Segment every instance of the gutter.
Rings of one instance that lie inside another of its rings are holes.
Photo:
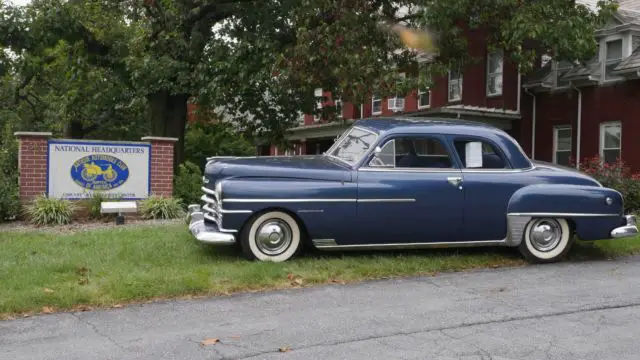
[[[576,169],[579,169],[580,163],[580,159],[581,137],[581,129],[582,107],[582,93],[580,89],[576,87],[571,83],[570,87],[578,92],[578,105],[577,114],[576,145]]]
[[[532,116],[531,147],[531,159],[534,160],[535,158],[535,146],[536,124],[536,95],[531,92],[528,88],[524,87],[525,94],[526,93],[533,97]]]

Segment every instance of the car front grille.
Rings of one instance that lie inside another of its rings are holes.
[[[214,222],[220,226],[222,226],[222,213],[220,208],[219,201],[214,191],[204,187],[203,186],[202,190],[205,194],[200,198],[204,203],[203,207],[202,207],[204,214],[205,219]]]

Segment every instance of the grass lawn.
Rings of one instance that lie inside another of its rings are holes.
[[[322,283],[342,283],[368,279],[425,274],[490,267],[527,265],[514,250],[505,248],[413,251],[394,252],[322,253],[312,251],[292,261],[278,264],[246,261],[234,248],[203,246],[191,237],[184,224],[165,225],[141,225],[67,233],[39,231],[18,231],[0,232],[0,318],[9,318],[18,314],[45,312],[93,307],[118,307],[125,303],[173,297],[229,294],[234,292],[296,287]],[[640,238],[577,244],[572,250],[569,261],[610,258],[640,252]]]

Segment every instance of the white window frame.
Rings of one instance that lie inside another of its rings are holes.
[[[563,125],[559,126],[555,126],[553,129],[553,147],[552,162],[557,165],[557,155],[558,151],[569,152],[570,154],[572,153],[573,139],[572,127],[569,125]],[[570,130],[570,137],[569,150],[558,150],[558,132],[561,130]]]
[[[305,121],[305,113],[301,111],[300,110],[298,117],[298,121],[299,125],[304,125]]]
[[[490,92],[489,83],[490,85],[490,79],[499,77],[503,80],[502,84],[504,85],[503,72],[504,74],[504,53],[502,49],[497,49],[487,54],[486,75],[486,93],[488,97],[493,96],[499,96],[503,94],[503,90],[502,85],[499,91],[495,92]],[[501,61],[500,67],[498,71],[493,73],[490,72],[490,64],[492,56],[499,56]]]
[[[343,117],[343,103],[341,98],[338,98],[334,100],[334,106],[336,110],[336,115],[337,119],[342,119]]]
[[[381,97],[377,97],[377,95],[373,95],[372,98],[371,102],[372,108],[371,107],[372,115],[378,115],[382,114],[382,99]],[[374,111],[376,101],[380,103],[380,111]]]
[[[451,70],[449,70],[448,73],[448,80],[447,97],[449,102],[453,102],[460,101],[462,100],[463,88],[463,76],[462,71],[458,70],[459,77],[456,79],[452,79],[451,76]],[[460,90],[459,93],[459,97],[455,98],[450,97],[451,93],[451,89],[452,85],[457,86],[459,86]]]
[[[402,95],[397,93],[396,91],[396,95],[387,99],[388,105],[388,109],[395,112],[399,112],[404,110],[405,106],[405,97],[403,96],[399,96]],[[406,78],[406,74],[403,72],[398,74],[398,79],[396,83],[398,84],[402,82]]]
[[[605,160],[604,153],[605,150],[616,150],[616,148],[610,148],[604,149],[605,138],[605,128],[613,126],[619,127],[620,131],[620,144],[617,149],[619,153],[618,158],[622,157],[622,127],[620,121],[614,121],[610,122],[606,122],[600,123],[599,130],[599,153],[602,164]]]
[[[322,97],[323,95],[323,89],[321,88],[316,88],[314,91],[314,97]],[[323,107],[322,100],[317,100],[316,105],[316,110],[322,110]],[[321,115],[317,114],[314,113],[314,122],[319,122],[321,119]]]
[[[611,35],[601,40],[599,48],[601,63],[601,82],[606,82],[619,80],[619,78],[615,77],[607,79],[606,74],[606,69],[608,61],[620,61],[626,57],[630,55],[630,53],[626,51],[625,42],[625,36],[618,34],[614,35]],[[621,48],[622,50],[621,55],[621,59],[611,60],[607,60],[607,43],[616,41],[621,41]]]
[[[425,91],[422,91],[419,87],[418,90],[417,95],[418,109],[423,109],[430,108],[432,99],[431,100],[432,95],[431,91],[429,87],[427,87]],[[427,105],[423,105],[421,102],[421,96],[424,94],[428,94],[429,103]]]

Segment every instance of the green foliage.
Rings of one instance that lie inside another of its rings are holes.
[[[202,184],[202,171],[197,165],[188,161],[179,165],[177,174],[175,175],[174,184],[174,193],[184,206],[188,206],[190,204],[196,204],[200,203],[201,190]]]
[[[89,218],[97,220],[100,219],[111,219],[115,218],[116,214],[101,214],[101,206],[102,202],[109,201],[119,201],[121,198],[121,196],[115,197],[109,197],[104,193],[99,191],[95,191],[90,198],[83,201],[85,206],[88,211]]]
[[[214,124],[210,123],[196,122],[196,123],[188,125],[185,137],[185,152],[186,160],[197,165],[203,170],[206,163],[206,158],[213,156],[244,156],[255,155],[256,148],[249,140],[235,130],[231,125],[224,123],[218,123]]]
[[[184,216],[185,214],[182,203],[179,199],[166,197],[152,196],[140,202],[140,212],[143,219],[175,219]]]
[[[19,198],[18,173],[16,170],[18,167],[18,143],[13,134],[10,124],[6,124],[0,137],[0,222],[16,217],[19,212]]]
[[[51,198],[44,196],[40,196],[24,208],[29,221],[33,224],[38,225],[62,225],[71,223],[75,210],[75,206],[69,201],[55,198]]]

